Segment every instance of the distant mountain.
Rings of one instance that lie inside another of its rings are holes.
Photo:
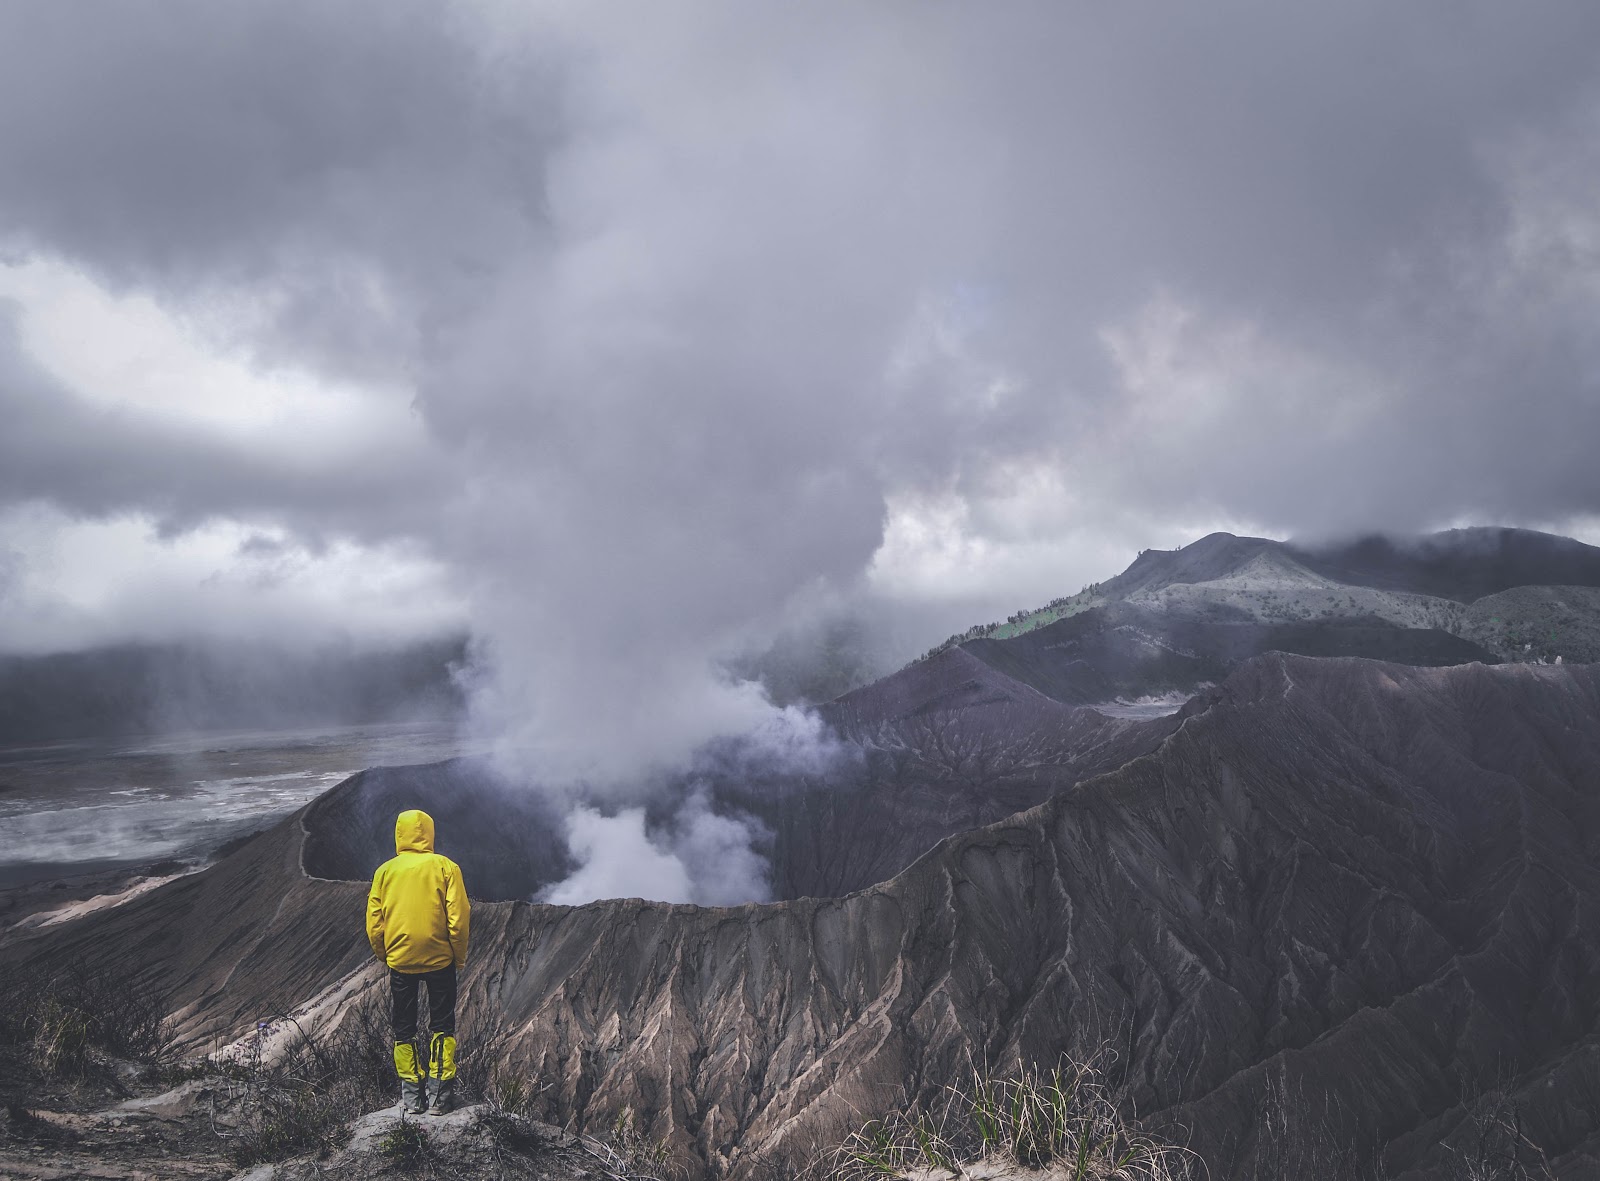
[[[1426,666],[1478,662],[1600,659],[1600,550],[1569,539],[1523,529],[1455,529],[1414,540],[1374,537],[1313,547],[1217,532],[1176,551],[1145,550],[1122,574],[1046,606],[951,638],[933,654],[959,646],[996,670],[1058,701],[1081,703],[1186,691],[1223,677],[1243,660],[1267,650],[1319,656],[1360,656]]]
[[[1062,1053],[1114,1046],[1113,1074],[1150,1128],[1188,1142],[1217,1181],[1286,1177],[1443,1181],[1501,1125],[1517,1129],[1509,1150],[1575,1179],[1600,1171],[1600,870],[1600,666],[1415,668],[1372,661],[1269,655],[1247,661],[1143,754],[1032,809],[942,841],[887,882],[847,895],[721,909],[615,900],[575,908],[483,900],[474,908],[474,956],[463,981],[463,1055],[489,1019],[512,1031],[510,1067],[537,1081],[539,1117],[565,1127],[604,1129],[623,1111],[680,1155],[692,1177],[760,1178],[795,1169],[811,1149],[914,1097],[934,1105],[969,1062],[1053,1064]],[[7,938],[5,962],[24,973],[81,960],[165,988],[187,1045],[204,1048],[247,1034],[262,1014],[288,1010],[304,1023],[333,1020],[361,995],[386,989],[360,931],[370,849],[343,863],[323,838],[388,828],[392,780],[368,772],[208,869],[77,921]],[[519,823],[457,779],[458,810]],[[968,711],[1003,711],[981,669],[954,657],[978,684]],[[848,849],[880,844],[884,830],[855,824],[833,832]]]
[[[1478,527],[1455,529],[1415,538],[1369,535],[1354,540],[1310,545],[1214,533],[1176,551],[1145,550],[1124,573],[1101,585],[1100,593],[1107,598],[1127,598],[1173,585],[1215,582],[1237,576],[1261,558],[1293,579],[1297,575],[1334,584],[1442,598],[1464,603],[1514,587],[1528,585],[1600,585],[1600,549],[1566,537],[1517,528]]]

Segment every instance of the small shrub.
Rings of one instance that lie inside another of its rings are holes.
[[[546,1143],[528,1119],[500,1110],[491,1109],[477,1116],[476,1125],[487,1133],[490,1139],[497,1147],[516,1153],[526,1154],[540,1149]]]
[[[339,1026],[324,1036],[324,1058],[329,1070],[342,1079],[355,1100],[365,1105],[361,1110],[373,1110],[398,1099],[398,1083],[393,1060],[393,1038],[386,1001],[379,992],[370,992],[348,1010]]]
[[[88,1072],[90,1017],[78,1008],[62,1001],[58,996],[49,993],[36,1005],[28,1023],[31,1033],[29,1040],[34,1063],[46,1077],[82,1079]]]
[[[500,1070],[495,1072],[482,1097],[492,1110],[509,1115],[527,1118],[532,1116],[534,1103],[542,1089],[533,1086],[530,1081],[521,1075],[507,1070]]]
[[[414,1168],[428,1164],[435,1154],[435,1148],[428,1136],[418,1124],[402,1118],[392,1129],[379,1139],[377,1146],[379,1154],[387,1161],[398,1166]]]
[[[240,1103],[240,1118],[229,1138],[228,1154],[239,1167],[277,1161],[306,1152],[326,1153],[342,1143],[355,1116],[393,1103],[395,1083],[389,1030],[378,998],[371,994],[348,1012],[339,1026],[315,1039],[289,1017],[275,1017],[274,1022],[289,1022],[293,1032],[288,1045],[272,1062],[264,1061],[259,1051],[236,1064],[232,1078]]]
[[[228,1155],[239,1167],[278,1161],[309,1151],[322,1155],[338,1146],[348,1133],[351,1114],[340,1102],[337,1092],[306,1087],[265,1086],[247,1102],[244,1116],[229,1147]]]

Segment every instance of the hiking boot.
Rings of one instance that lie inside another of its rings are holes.
[[[422,1080],[415,1081],[401,1080],[401,1106],[403,1113],[411,1115],[423,1115],[427,1109],[425,1085]]]
[[[445,1115],[454,1109],[454,1084],[456,1072],[456,1054],[457,1042],[452,1033],[434,1033],[430,1040],[430,1051],[429,1072],[432,1081],[430,1115]]]
[[[448,1114],[455,1109],[455,1078],[430,1080],[431,1104],[428,1108],[428,1115],[439,1116]]]
[[[395,1043],[393,1053],[395,1066],[401,1087],[401,1109],[405,1114],[422,1115],[426,1109],[425,1074],[417,1060],[415,1045],[409,1041]]]

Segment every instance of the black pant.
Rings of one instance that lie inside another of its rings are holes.
[[[420,973],[403,973],[390,968],[389,973],[392,1006],[391,1013],[394,1038],[397,1043],[414,1040],[417,1032],[418,1012],[418,985],[425,982],[427,986],[430,1028],[432,1034],[455,1034],[455,1005],[457,989],[456,970],[453,964],[444,968]]]

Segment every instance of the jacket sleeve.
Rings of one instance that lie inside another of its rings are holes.
[[[464,967],[467,957],[470,929],[470,902],[467,895],[459,866],[451,862],[446,876],[445,891],[445,910],[449,940],[453,953],[455,966],[459,969]]]
[[[381,872],[375,876],[368,898],[366,916],[366,930],[369,943],[376,957],[381,961],[386,961],[386,943],[384,925],[384,907],[380,882]]]

